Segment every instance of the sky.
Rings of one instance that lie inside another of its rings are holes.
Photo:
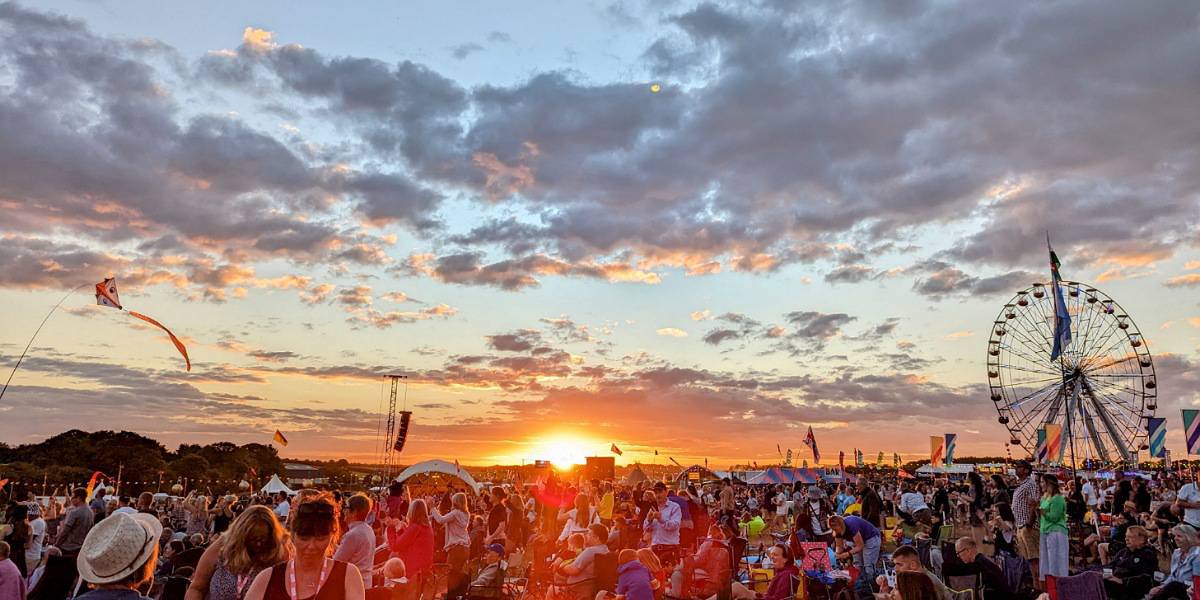
[[[928,453],[928,436],[956,432],[959,455],[1003,455],[1008,437],[989,398],[986,358],[993,321],[1017,291],[1049,278],[1045,238],[1050,233],[1066,279],[1088,283],[1117,300],[1140,328],[1157,370],[1158,414],[1169,417],[1168,447],[1183,454],[1178,409],[1200,405],[1200,12],[1193,3],[1041,2],[971,4],[948,2],[510,2],[363,2],[344,7],[312,2],[173,3],[53,0],[0,4],[0,356],[5,377],[51,307],[67,296],[38,336],[0,403],[0,442],[29,443],[68,429],[131,429],[166,443],[267,442],[277,428],[290,439],[284,457],[375,459],[388,374],[407,374],[400,402],[415,414],[403,462],[432,458],[487,464],[606,455],[612,443],[624,450],[618,462],[771,462],[780,447],[812,460],[801,439],[813,428],[826,463],[855,448],[916,458]],[[190,373],[162,333],[92,299],[91,284],[115,276],[123,304],[164,322],[188,345]]]

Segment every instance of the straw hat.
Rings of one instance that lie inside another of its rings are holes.
[[[78,569],[81,577],[90,583],[99,584],[111,583],[123,579],[143,566],[157,548],[157,543],[162,531],[162,524],[153,515],[116,513],[100,521],[88,532],[77,559]]]

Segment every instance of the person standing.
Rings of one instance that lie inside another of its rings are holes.
[[[444,515],[435,509],[431,515],[433,520],[445,526],[445,539],[444,546],[449,566],[447,577],[447,598],[456,598],[466,593],[467,574],[466,567],[470,554],[471,540],[468,531],[471,518],[468,510],[466,493],[458,492],[451,497],[451,510]]]
[[[680,529],[682,521],[682,512],[678,505],[668,499],[667,489],[664,483],[660,481],[654,485],[654,496],[658,505],[647,513],[644,518],[643,530],[649,535],[651,547],[662,563],[670,569],[674,566],[678,557],[680,542]]]
[[[875,525],[863,518],[852,516],[834,516],[829,519],[830,527],[835,535],[845,544],[852,544],[851,550],[838,550],[837,555],[838,560],[847,560],[851,559],[860,572],[859,578],[854,584],[859,597],[870,597],[870,587],[876,575],[876,565],[879,561],[882,539],[880,531]]]
[[[332,498],[326,493],[298,504],[289,523],[294,555],[292,559],[260,572],[255,578],[246,595],[246,600],[363,600],[366,596],[362,578],[355,565],[329,558],[338,532],[338,509]]]
[[[722,480],[722,486],[719,495],[720,520],[726,525],[731,526],[735,523],[735,497],[731,479],[727,477]]]
[[[375,548],[375,536],[371,527],[365,522],[372,509],[372,502],[365,494],[357,493],[347,499],[344,516],[347,524],[347,531],[342,537],[332,559],[355,565],[358,569],[363,582],[364,589],[370,589],[372,585],[372,572]]]
[[[387,532],[387,543],[394,556],[401,559],[405,564],[408,578],[414,583],[415,589],[423,590],[425,581],[432,570],[435,545],[435,536],[430,523],[428,508],[424,500],[417,498],[408,503],[408,514],[406,519],[390,519],[391,523]]]
[[[499,485],[492,488],[493,505],[488,513],[487,522],[487,535],[485,539],[485,544],[497,543],[505,545],[507,537],[507,523],[509,510],[505,502],[507,494]]]
[[[26,552],[30,545],[32,535],[31,528],[28,523],[28,507],[23,504],[14,504],[9,511],[7,527],[10,527],[6,540],[11,548],[9,558],[17,567],[22,577],[28,577],[32,569],[27,567]]]
[[[30,532],[30,539],[25,551],[27,568],[31,574],[41,561],[46,539],[47,525],[41,514],[40,506],[36,502],[29,506],[28,513]]]
[[[26,589],[25,578],[14,563],[10,560],[11,548],[7,542],[0,540],[0,598],[19,600],[24,600],[26,596]]]
[[[287,519],[290,512],[290,503],[288,496],[285,492],[280,492],[278,495],[278,500],[274,509],[275,514],[282,522],[286,522]]]
[[[1017,549],[1020,555],[1029,561],[1034,579],[1039,579],[1038,575],[1039,571],[1038,561],[1040,550],[1040,537],[1037,518],[1038,500],[1038,484],[1032,473],[1032,468],[1029,462],[1024,460],[1019,460],[1014,463],[1016,474],[1021,482],[1014,492],[1012,508],[1017,528]]]
[[[257,575],[262,571],[290,558],[290,550],[286,533],[270,508],[261,504],[249,507],[234,519],[225,535],[221,536],[205,550],[196,567],[184,600],[242,600]]]
[[[1068,527],[1066,520],[1066,503],[1061,491],[1057,477],[1051,473],[1041,475],[1042,495],[1039,507],[1040,519],[1040,544],[1039,551],[1040,572],[1039,579],[1043,582],[1048,574],[1058,577],[1068,576],[1069,560]]]

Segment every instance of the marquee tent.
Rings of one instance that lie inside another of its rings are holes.
[[[415,464],[407,468],[395,478],[396,482],[404,483],[409,486],[422,487],[428,487],[438,491],[443,491],[447,489],[466,489],[477,494],[480,486],[467,471],[458,467],[453,463],[434,459]]]
[[[285,484],[281,480],[278,475],[272,475],[271,479],[267,482],[261,490],[261,492],[269,494],[277,494],[281,492],[285,493],[289,495],[294,495],[296,492],[292,490]]]
[[[649,482],[649,477],[636,465],[631,472],[624,478],[623,483],[627,486],[635,486],[639,483]]]

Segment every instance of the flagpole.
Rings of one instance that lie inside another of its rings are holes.
[[[1078,389],[1079,385],[1078,376],[1073,376],[1074,382],[1072,389],[1073,399],[1063,398],[1068,404],[1065,422],[1068,433],[1071,453],[1071,480],[1074,481],[1077,475],[1075,444],[1074,442],[1075,434],[1073,426],[1073,416],[1072,411],[1078,406]],[[1051,264],[1052,269],[1053,301],[1055,305],[1056,325],[1057,319],[1058,301],[1062,294],[1058,281],[1061,277],[1057,271],[1058,267],[1054,264],[1056,256],[1053,254],[1048,229],[1046,235],[1047,247],[1052,259]],[[1066,348],[1060,348],[1059,358],[1060,370],[1063,380],[1064,393],[1068,381],[1068,377],[1065,359]],[[1063,308],[1069,318],[1069,313],[1064,298]],[[1057,326],[1053,334],[1057,337],[1054,343],[1058,343],[1058,333]]]

